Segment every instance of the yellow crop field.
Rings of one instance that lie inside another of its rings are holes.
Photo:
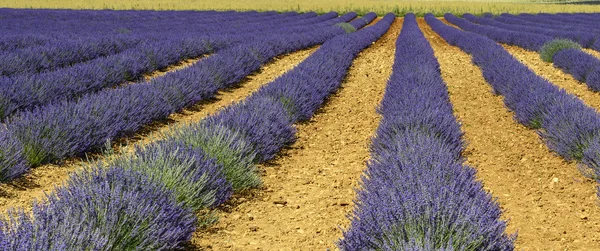
[[[0,0],[0,7],[17,8],[41,8],[64,9],[128,9],[151,10],[256,10],[297,11],[302,12],[315,11],[321,13],[330,11],[345,12],[354,11],[360,14],[373,11],[381,15],[390,12],[400,15],[411,12],[420,15],[427,13],[433,13],[437,15],[442,15],[447,12],[456,14],[469,13],[477,14],[489,12],[494,13],[533,13],[544,12],[548,13],[567,12],[600,12],[600,5],[564,4],[533,2],[515,0],[493,1],[446,1],[442,0],[430,1],[420,1],[410,0],[406,1],[376,0],[337,0],[323,1],[289,0],[276,1],[266,0],[240,0],[218,1],[194,0],[183,1],[171,0],[135,0],[131,1],[115,0],[79,0],[75,1],[69,0]]]

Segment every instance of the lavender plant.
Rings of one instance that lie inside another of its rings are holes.
[[[182,243],[190,238],[195,229],[195,217],[193,213],[176,202],[170,191],[163,186],[153,182],[144,175],[138,172],[117,167],[110,167],[106,169],[96,168],[82,171],[71,176],[67,184],[48,195],[45,201],[34,204],[32,215],[19,211],[13,211],[8,219],[3,219],[0,224],[0,246],[5,250],[139,250],[164,250],[178,248]]]
[[[10,134],[4,127],[0,126],[0,181],[6,181],[11,180],[20,176],[28,171],[28,166],[22,154],[23,149],[21,143]]]
[[[188,146],[196,151],[201,151],[211,158],[215,159],[218,164],[222,166],[222,170],[227,180],[232,186],[235,191],[241,191],[246,189],[259,187],[261,184],[260,178],[255,170],[254,162],[256,159],[256,153],[254,153],[252,145],[240,134],[222,125],[216,124],[211,125],[204,122],[196,124],[191,124],[175,128],[166,134],[162,144],[175,144],[175,142]]]
[[[556,39],[548,42],[543,45],[540,49],[539,53],[541,57],[541,59],[545,61],[546,62],[550,62],[550,63],[554,62],[553,58],[556,53],[563,50],[568,49],[570,49],[581,50],[581,46],[579,44],[572,41],[568,39]]]
[[[162,141],[163,142],[154,143],[144,147],[137,147],[134,153],[130,155],[122,155],[109,162],[108,165],[118,166],[127,169],[132,169],[145,175],[151,180],[162,184],[173,192],[176,197],[176,201],[182,203],[187,207],[194,211],[214,207],[220,205],[230,197],[232,193],[232,185],[226,180],[222,171],[222,167],[216,163],[215,159],[209,158],[201,151],[196,150],[182,144]]]

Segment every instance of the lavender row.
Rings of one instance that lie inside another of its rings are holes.
[[[593,47],[595,41],[597,40],[598,36],[592,33],[580,31],[563,31],[545,28],[535,27],[524,25],[517,25],[507,24],[493,20],[494,19],[476,17],[476,16],[466,13],[468,14],[463,14],[463,18],[464,18],[471,22],[483,25],[491,26],[503,29],[523,32],[539,34],[549,36],[555,39],[563,38],[565,39],[569,39],[578,43],[583,47],[587,48],[591,48],[600,51],[600,47]]]
[[[573,32],[581,34],[587,33],[586,38],[592,37],[593,41],[592,39],[587,46],[585,41],[580,44],[585,47],[597,49],[600,48],[600,42],[597,35],[600,30],[589,27],[582,26],[576,25],[571,25],[560,22],[557,24],[550,24],[547,22],[543,22],[539,23],[533,22],[509,14],[503,14],[495,18],[493,20],[512,25],[528,26],[530,27],[547,29],[555,32],[566,33],[573,33]],[[579,40],[576,37],[574,40],[575,41]]]
[[[532,51],[539,51],[545,43],[546,43],[554,39],[550,36],[503,29],[490,26],[478,25],[461,18],[459,18],[449,13],[444,15],[444,19],[466,31],[472,32],[487,36],[497,42],[511,45],[515,45]]]
[[[47,70],[52,70],[75,63],[85,61],[99,57],[117,53],[134,46],[140,42],[142,38],[131,37],[127,36],[116,36],[112,37],[106,37],[81,41],[68,41],[44,46],[28,48],[11,52],[3,53],[0,56],[0,76],[9,76],[27,73],[35,73]]]
[[[591,13],[558,13],[552,16],[560,17],[569,18],[567,19],[578,21],[584,21],[588,23],[588,24],[591,23],[600,21],[600,16],[596,15],[590,15]],[[546,16],[548,15],[544,14],[542,14]]]
[[[61,15],[54,17],[52,14],[56,12],[50,10],[44,17],[34,16],[29,16],[26,18],[17,18],[0,24],[0,30],[7,35],[31,34],[33,33],[48,36],[54,38],[59,38],[79,36],[87,37],[89,34],[98,35],[109,35],[121,31],[125,31],[134,33],[149,31],[157,32],[160,31],[169,31],[170,29],[186,29],[186,24],[193,22],[197,25],[208,27],[210,23],[228,22],[245,19],[253,21],[284,15],[293,15],[289,13],[279,14],[273,11],[267,12],[216,12],[212,14],[207,14],[206,12],[188,11],[183,11],[171,12],[167,11],[149,12],[139,11],[113,12],[117,14],[111,18],[98,19],[93,17],[98,13],[106,13],[102,11],[92,11],[93,13],[85,11],[71,11],[67,16]],[[32,10],[14,10],[24,13],[30,13]],[[70,19],[71,16],[79,18]],[[55,33],[59,32],[60,36]]]
[[[514,239],[505,235],[506,223],[500,219],[501,211],[496,201],[483,189],[482,185],[476,178],[474,169],[465,165],[461,153],[464,148],[460,126],[453,114],[446,87],[441,77],[439,66],[432,49],[419,28],[413,13],[405,16],[401,33],[397,40],[393,72],[387,86],[379,111],[383,117],[371,145],[371,159],[362,178],[361,188],[358,192],[351,224],[338,244],[341,250],[512,250]]]
[[[199,36],[189,35],[176,37],[166,41],[146,42],[140,44],[136,47],[108,57],[102,57],[55,71],[29,75],[17,76],[10,78],[0,78],[0,121],[5,119],[18,111],[27,110],[57,101],[74,99],[84,94],[100,91],[105,88],[113,87],[128,81],[137,81],[145,74],[168,66],[188,58],[192,58],[233,46],[240,43],[254,40],[263,36],[282,30],[290,31],[291,27],[314,28],[315,25],[336,17],[337,13],[330,13],[318,16],[314,13],[307,13],[290,20],[278,22],[279,26],[263,26],[259,29],[248,27],[238,35],[226,36]],[[301,31],[295,28],[295,32]]]
[[[547,16],[540,15],[526,14],[520,14],[515,17],[533,22],[540,23],[546,23],[551,25],[566,26],[575,26],[581,28],[591,29],[596,30],[598,29],[597,25],[593,24],[589,24],[584,22],[583,23],[579,21],[575,22],[571,21],[569,22],[559,16],[555,16],[551,18]]]
[[[534,51],[538,51],[544,60],[550,62],[555,66],[570,74],[576,79],[587,84],[590,89],[594,91],[600,91],[600,59],[593,56],[582,51],[578,45],[568,41],[560,40],[554,40],[552,37],[544,35],[498,28],[491,26],[480,25],[472,23],[467,20],[459,18],[451,14],[446,14],[445,19],[465,30],[484,35],[498,42],[517,46]]]
[[[177,71],[145,83],[132,84],[122,88],[105,90],[94,94],[86,95],[75,101],[65,101],[41,107],[30,112],[24,112],[12,117],[6,124],[8,136],[1,136],[10,139],[1,143],[5,149],[22,149],[14,152],[2,152],[4,158],[0,159],[1,179],[6,180],[16,177],[27,171],[28,167],[79,155],[98,148],[106,141],[133,133],[145,125],[157,120],[166,118],[172,113],[203,100],[213,97],[218,90],[232,86],[275,56],[319,44],[345,31],[332,24],[348,21],[356,17],[356,13],[349,13],[341,17],[327,21],[328,26],[308,32],[275,34],[266,37],[262,40],[253,41],[224,50],[183,70]]]
[[[433,29],[449,43],[462,49],[473,57],[473,62],[481,68],[484,77],[492,86],[495,92],[503,96],[505,105],[514,112],[516,120],[529,127],[536,130],[549,148],[567,160],[574,160],[582,162],[595,171],[596,175],[600,175],[600,160],[600,114],[594,109],[586,105],[578,98],[567,93],[533,72],[513,57],[498,44],[486,37],[476,34],[462,31],[446,25],[429,15],[426,19]]]
[[[375,13],[371,12],[370,12],[361,17],[351,21],[350,24],[351,25],[356,29],[358,29],[372,22],[377,16]]]
[[[10,52],[6,52],[0,55],[0,75],[10,76],[27,73],[35,73],[43,71],[52,70],[71,65],[75,63],[82,62],[95,58],[114,54],[137,45],[142,41],[149,39],[153,40],[180,35],[181,29],[176,29],[165,34],[161,33],[141,34],[134,35],[122,34],[115,36],[102,37],[87,39],[80,39],[73,41],[59,41],[41,46],[28,48]],[[261,24],[269,24],[280,20],[287,17],[287,14],[282,14],[266,19],[261,17],[260,22],[255,23],[245,19],[237,20],[234,22],[225,24],[222,26],[218,24],[210,24],[206,26],[213,28],[220,28],[221,32],[227,32],[243,30],[252,27],[261,27]],[[196,34],[200,32],[211,33],[198,28],[191,34]],[[189,29],[190,25],[183,25],[180,27],[189,27],[185,29]]]
[[[232,186],[227,175],[227,167],[220,164],[219,157],[240,154],[244,158],[257,156],[262,143],[273,144],[279,144],[282,139],[263,133],[267,131],[292,133],[285,138],[291,143],[294,130],[291,117],[286,108],[297,104],[262,92],[213,116],[196,125],[202,131],[181,129],[195,137],[178,138],[174,133],[171,138],[155,143],[145,148],[139,148],[133,156],[118,158],[107,167],[98,166],[73,175],[66,186],[47,196],[47,202],[34,204],[33,215],[16,212],[11,213],[12,219],[0,221],[0,247],[6,250],[158,250],[178,248],[190,238],[198,224],[194,219],[193,210],[205,207],[213,207],[223,202],[231,196]],[[324,98],[319,95],[315,96],[315,89],[327,94],[335,92],[354,56],[363,48],[367,47],[386,31],[394,17],[390,15],[374,26],[351,34],[339,36],[327,42],[304,62],[286,75],[298,78],[293,82],[275,80],[267,86],[281,85],[302,86],[294,95],[300,95],[305,99],[323,102]],[[319,78],[320,74],[327,74],[331,79]],[[239,149],[246,149],[243,153],[235,152]],[[249,144],[244,148],[240,148],[243,143]],[[131,231],[123,231],[125,225]],[[331,84],[332,80],[339,83]]]
[[[107,22],[94,21],[89,19],[76,21],[75,26],[67,26],[68,23],[62,20],[52,24],[36,25],[31,23],[38,22],[48,22],[48,20],[10,20],[11,26],[6,27],[14,30],[13,34],[9,31],[4,31],[3,36],[0,40],[0,50],[4,52],[52,43],[59,43],[66,40],[78,40],[98,37],[113,36],[124,33],[131,35],[146,36],[150,33],[158,33],[164,36],[169,36],[191,32],[196,33],[210,29],[215,30],[231,22],[245,24],[243,21],[254,22],[268,20],[276,15],[276,12],[254,13],[256,12],[240,13],[235,13],[224,12],[217,15],[199,15],[191,13],[195,15],[182,15],[178,19],[154,20],[144,20],[143,16],[130,23],[119,21],[122,19],[111,20]],[[276,16],[292,16],[296,14],[291,12]],[[34,27],[18,27],[19,22]],[[129,15],[137,17],[140,13],[134,12]],[[195,25],[188,25],[193,22]],[[22,10],[22,12],[27,12],[27,10]],[[5,23],[10,23],[5,19]]]
[[[579,26],[560,22],[540,22],[542,21],[535,22],[530,19],[519,16],[504,13],[499,16],[495,17],[494,20],[505,23],[509,24],[526,25],[530,26],[550,29],[572,31],[570,30],[593,32],[597,32],[595,28]]]

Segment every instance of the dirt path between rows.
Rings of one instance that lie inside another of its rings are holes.
[[[528,51],[517,46],[501,45],[516,58],[531,69],[538,75],[543,77],[551,82],[555,85],[566,90],[569,93],[578,97],[588,105],[595,108],[600,111],[600,94],[592,91],[588,89],[586,84],[574,79],[572,75],[564,72],[560,69],[553,66],[552,63],[545,62],[542,60],[537,52]]]
[[[592,55],[598,58],[600,58],[600,52],[598,51],[586,48],[583,48],[582,50],[587,53]]]
[[[513,233],[518,230],[519,237],[516,242],[516,250],[600,250],[600,207],[596,204],[595,183],[583,177],[579,172],[575,163],[568,163],[548,150],[535,132],[517,123],[513,118],[513,113],[503,106],[502,97],[493,95],[491,87],[484,79],[479,68],[472,64],[470,56],[456,47],[451,46],[430,29],[423,19],[419,19],[419,24],[430,41],[441,66],[442,76],[447,84],[456,115],[462,124],[468,146],[465,152],[466,161],[478,170],[478,177],[484,182],[484,186],[497,198],[504,211],[503,218],[510,219],[507,233]]]
[[[375,110],[381,99],[391,71],[396,40],[402,25],[401,19],[397,19],[392,25],[389,31],[369,48],[365,50],[355,59],[342,88],[337,91],[311,120],[298,126],[298,140],[270,165],[260,167],[263,171],[264,188],[251,195],[237,200],[235,204],[222,213],[219,222],[214,226],[198,233],[193,240],[201,248],[219,250],[322,250],[335,247],[335,243],[341,236],[340,227],[344,228],[350,223],[346,217],[353,209],[354,190],[369,158],[369,150],[370,138],[378,125],[380,117]]]
[[[178,124],[199,121],[203,118],[232,103],[243,99],[263,85],[270,82],[299,63],[315,51],[317,47],[309,49],[302,50],[286,55],[278,57],[273,61],[265,65],[257,72],[249,76],[236,87],[226,90],[220,91],[215,98],[191,107],[179,113],[172,114],[169,119],[156,123],[145,128],[139,133],[127,140],[130,144],[121,150],[126,151],[132,149],[132,145],[143,145],[151,142],[153,137],[148,136],[154,132],[163,132]],[[44,193],[54,190],[55,186],[67,180],[69,174],[81,166],[85,161],[81,160],[70,160],[61,165],[50,164],[35,168],[23,177],[7,184],[0,184],[0,212],[5,212],[8,208],[19,207],[30,209],[32,201],[43,197]],[[189,62],[175,66],[171,70],[181,69],[183,65],[190,65]],[[157,77],[163,73],[156,73]]]

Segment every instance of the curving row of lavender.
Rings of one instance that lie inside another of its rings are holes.
[[[321,43],[345,31],[334,24],[349,21],[356,17],[356,13],[348,13],[341,17],[329,20],[308,31],[298,33],[294,32],[266,36],[262,39],[241,44],[222,51],[185,69],[171,73],[144,83],[138,83],[115,89],[108,89],[92,94],[85,95],[77,100],[55,103],[12,117],[6,124],[6,128],[0,128],[0,138],[7,140],[0,141],[3,150],[0,154],[0,180],[9,180],[19,176],[27,171],[29,167],[78,155],[97,149],[103,145],[106,141],[130,134],[138,130],[143,126],[157,120],[166,118],[173,113],[198,102],[213,97],[218,90],[232,86],[275,56],[316,45]]]
[[[562,36],[551,36],[523,31],[505,29],[490,25],[495,21],[484,18],[474,18],[466,14],[466,19],[471,19],[482,24],[476,24],[464,19],[459,18],[451,14],[445,14],[445,19],[449,22],[460,27],[464,30],[484,35],[498,42],[521,47],[528,50],[537,51],[544,53],[543,48],[545,45],[553,43],[554,38]],[[600,91],[600,59],[597,58],[579,49],[573,48],[555,50],[551,56],[553,65],[572,75],[576,79],[586,84],[592,91]]]
[[[57,101],[74,99],[84,94],[99,91],[103,89],[117,86],[128,81],[134,81],[140,79],[145,74],[160,69],[189,58],[193,58],[230,47],[234,45],[258,39],[275,32],[301,32],[306,31],[323,22],[336,17],[337,13],[333,12],[318,16],[314,13],[310,13],[272,20],[267,24],[250,24],[235,35],[207,35],[200,33],[189,33],[171,38],[158,41],[147,41],[140,43],[136,47],[108,57],[102,57],[55,71],[29,75],[17,76],[10,78],[0,78],[0,121],[5,119],[18,111],[27,110]],[[223,26],[223,33],[230,31],[237,31],[239,27]]]
[[[341,250],[513,250],[514,237],[505,236],[506,222],[499,219],[501,212],[499,206],[476,179],[474,169],[465,165],[461,153],[464,148],[460,126],[453,114],[446,87],[441,77],[439,66],[432,49],[418,26],[414,14],[407,14],[404,19],[403,27],[396,43],[395,60],[392,73],[379,109],[382,119],[371,146],[371,159],[362,179],[361,188],[358,192],[351,224],[338,244]]]
[[[517,121],[537,131],[548,147],[567,160],[574,160],[584,163],[595,172],[595,178],[600,177],[600,114],[594,109],[584,104],[581,100],[559,88],[536,74],[513,57],[497,43],[487,37],[473,33],[460,30],[446,25],[431,15],[427,15],[425,19],[434,30],[451,45],[457,46],[471,55],[475,64],[479,66],[486,80],[490,83],[497,94],[504,96],[504,102],[507,107],[514,112]]]
[[[0,248],[4,250],[162,250],[178,248],[189,239],[199,223],[193,213],[197,209],[214,207],[226,201],[234,190],[238,173],[223,163],[239,164],[238,159],[250,161],[245,173],[253,173],[252,164],[272,158],[284,145],[294,141],[294,122],[311,116],[332,92],[338,89],[354,57],[363,49],[370,45],[386,32],[394,18],[394,14],[388,14],[375,25],[350,34],[336,36],[323,44],[316,52],[294,69],[264,87],[243,102],[235,104],[199,123],[180,128],[163,140],[139,149],[132,155],[118,157],[115,161],[96,166],[73,175],[64,187],[49,195],[46,202],[34,204],[33,213],[11,212],[11,218],[0,221]],[[344,32],[342,28],[334,27],[339,31]]]

